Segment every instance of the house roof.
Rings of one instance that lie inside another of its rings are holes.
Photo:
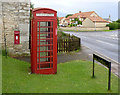
[[[59,17],[58,19],[59,19],[60,21],[64,18],[66,17]]]
[[[102,18],[98,16],[99,17],[91,16],[89,17],[88,17],[91,21],[96,22],[94,21],[99,22],[103,22],[110,23],[110,22],[105,20]]]
[[[93,11],[89,11],[91,12],[84,12],[76,13],[71,16],[69,16],[65,19],[75,18],[79,18],[77,17],[84,18],[89,18],[91,21],[96,22],[94,21],[99,22],[105,22],[110,23],[110,22],[105,20],[102,18],[98,16],[97,17],[93,16],[89,16],[93,13],[97,14]]]
[[[77,18],[79,16],[81,18],[89,17],[92,13],[96,13],[93,11],[89,11],[91,12],[84,12],[76,13],[71,16],[68,16],[67,19],[73,18]]]

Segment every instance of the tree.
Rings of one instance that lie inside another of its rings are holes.
[[[30,19],[32,19],[32,9],[34,9],[34,4],[30,3]]]
[[[67,14],[66,17],[67,19],[68,16],[72,16],[74,14]]]
[[[82,21],[79,20],[79,18],[75,18],[72,22],[77,22],[75,21],[79,22],[76,24],[81,24],[82,26]]]
[[[57,16],[57,26],[59,26],[59,18]]]
[[[116,22],[120,23],[120,19],[119,18]]]

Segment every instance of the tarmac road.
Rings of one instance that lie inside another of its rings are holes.
[[[97,32],[99,31],[95,32],[69,32],[64,31],[64,32],[69,34],[70,33],[71,36],[72,34],[76,36],[81,38],[81,43],[82,45],[87,47],[93,50],[94,51],[95,51],[106,57],[115,62],[119,63],[118,60],[118,53],[120,53],[120,50],[118,50],[118,46],[120,47],[120,45],[118,45],[118,34],[118,30],[114,30],[116,31],[106,32]]]

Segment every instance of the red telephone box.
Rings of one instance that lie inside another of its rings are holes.
[[[32,27],[31,31],[32,29],[31,38],[31,69],[32,73],[41,74],[56,74],[57,72],[57,11],[47,8],[37,8],[32,10],[33,15],[32,22]]]
[[[14,31],[14,44],[20,44],[20,31]]]

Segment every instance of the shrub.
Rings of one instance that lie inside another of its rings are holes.
[[[70,24],[70,27],[74,26],[72,25],[74,24]]]
[[[110,30],[120,29],[120,23],[114,22],[107,25],[108,27],[109,25]]]
[[[73,26],[76,26],[74,23]]]
[[[120,23],[120,19],[119,18],[116,22]]]
[[[82,21],[77,21],[79,22],[77,23],[82,25]]]

